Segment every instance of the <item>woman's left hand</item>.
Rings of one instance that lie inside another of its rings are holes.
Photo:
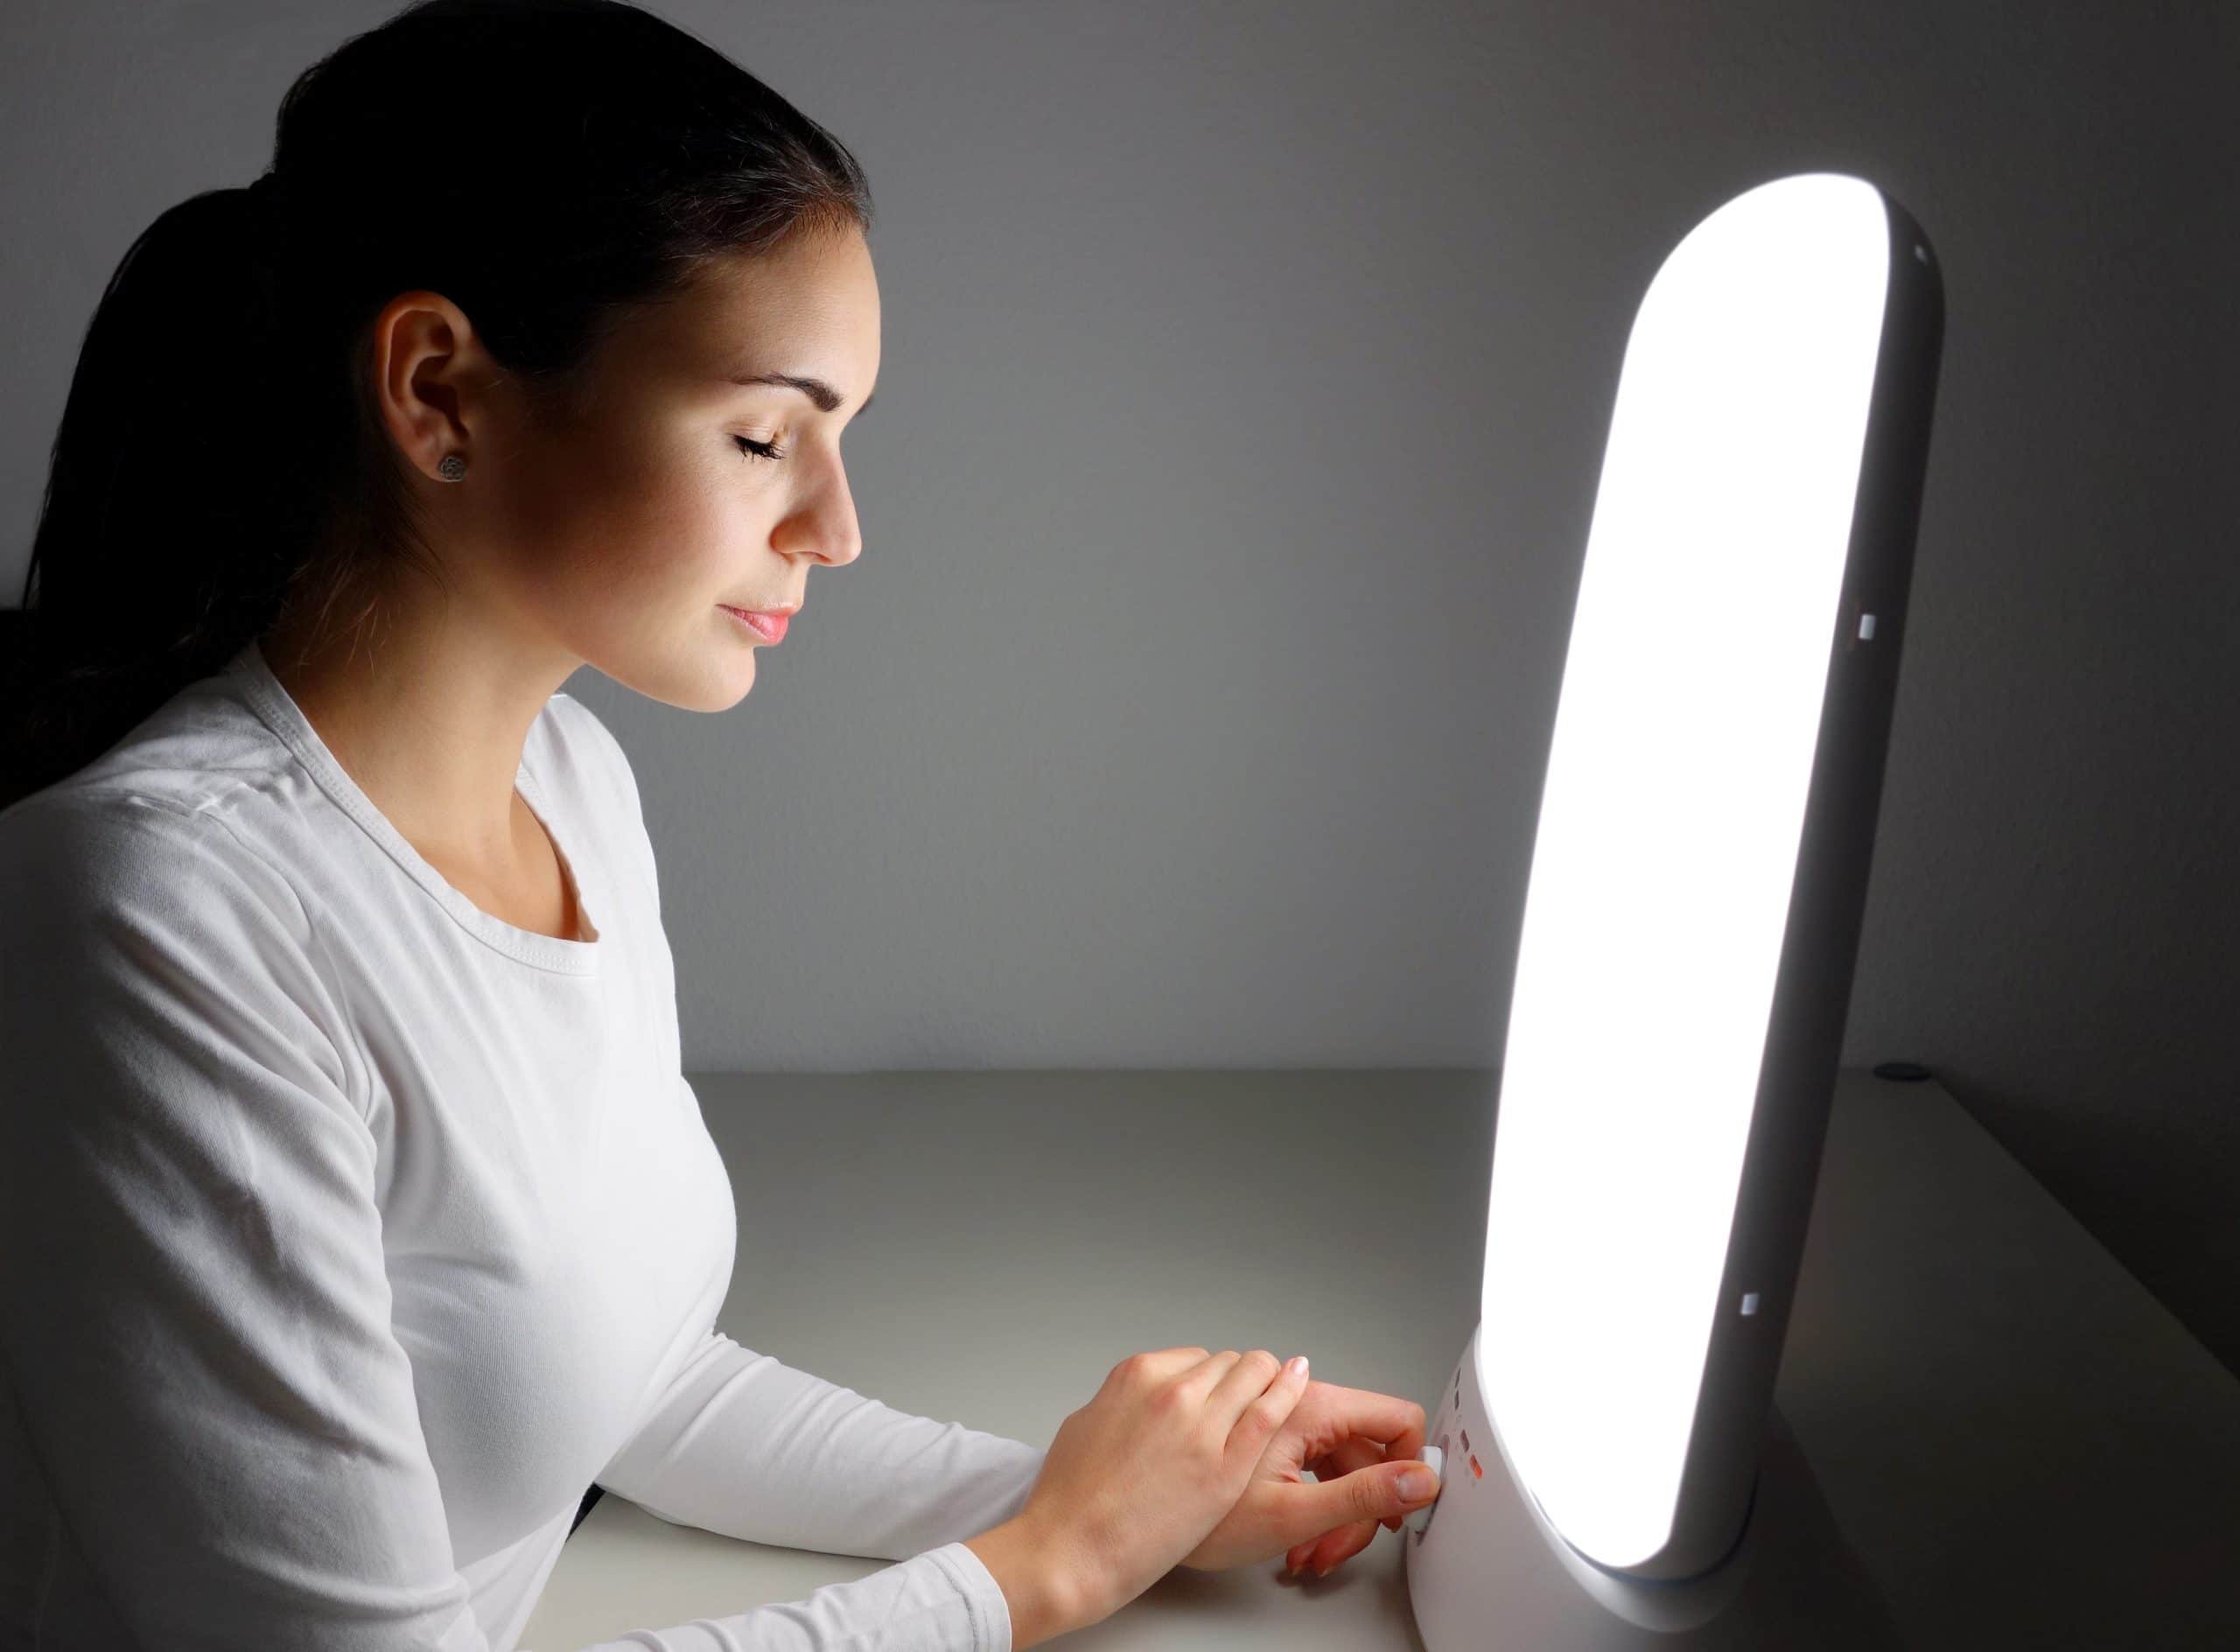
[[[1225,1570],[1283,1552],[1289,1569],[1326,1571],[1370,1544],[1380,1524],[1396,1531],[1407,1514],[1437,1498],[1440,1482],[1419,1460],[1425,1419],[1422,1407],[1410,1400],[1310,1380],[1298,1404],[1269,1442],[1242,1496],[1206,1538],[1179,1564],[1200,1571]],[[1428,1494],[1410,1501],[1400,1495],[1397,1481],[1410,1465],[1432,1480]],[[1318,1477],[1311,1484],[1302,1478],[1309,1470]]]

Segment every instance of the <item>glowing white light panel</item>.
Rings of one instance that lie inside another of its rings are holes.
[[[1667,258],[1641,303],[1622,365],[1565,662],[1522,921],[1492,1166],[1480,1344],[1491,1412],[1524,1485],[1567,1541],[1605,1565],[1638,1564],[1669,1540],[1718,1296],[1811,774],[1883,318],[1891,247],[1883,200],[1863,180],[1824,173],[1780,179],[1742,194],[1701,222]]]

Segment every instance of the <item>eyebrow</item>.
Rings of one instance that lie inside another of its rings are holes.
[[[773,384],[797,388],[807,394],[821,411],[829,413],[836,410],[844,399],[842,394],[824,381],[815,377],[774,372],[751,375],[735,374],[729,375],[731,382],[743,385]],[[858,410],[858,416],[867,411],[875,400],[875,392],[865,399]]]

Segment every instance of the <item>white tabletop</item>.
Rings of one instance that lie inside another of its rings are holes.
[[[1495,1084],[1493,1074],[1420,1069],[1388,1072],[966,1073],[693,1079],[736,1186],[739,1259],[719,1327],[740,1342],[902,1409],[1044,1445],[1125,1354],[1177,1344],[1309,1354],[1319,1378],[1432,1401],[1476,1318]],[[2240,1383],[1934,1082],[1897,1082],[1841,1074],[1775,1400],[1814,1466],[1828,1505],[1922,1648],[2240,1647]],[[892,1563],[766,1547],[668,1524],[609,1494],[569,1541],[522,1642],[543,1652],[807,1594]],[[1335,1652],[1418,1648],[1395,1536],[1386,1533],[1324,1581],[1283,1581],[1280,1558],[1215,1575],[1178,1571],[1107,1621],[1056,1643],[1083,1648]]]

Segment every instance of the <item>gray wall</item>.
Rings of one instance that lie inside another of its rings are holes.
[[[571,683],[631,750],[661,858],[689,1069],[1496,1066],[1538,796],[1607,410],[1632,307],[1662,254],[1698,217],[1740,188],[1794,170],[1858,170],[1908,203],[1941,249],[1950,321],[1897,710],[1844,1060],[1923,1060],[2226,1362],[2240,1368],[2235,720],[2236,228],[2240,5],[1803,4],[826,4],[805,8],[654,0],[836,130],[872,173],[886,326],[879,410],[848,437],[865,554],[812,580],[808,609],[734,712],[687,716],[584,671]],[[254,176],[289,78],[386,4],[10,1],[0,74],[9,245],[0,467],[18,590],[52,435],[90,307],[132,235],[183,194]],[[1363,1116],[1376,1152],[1416,1151],[1407,1121]]]

